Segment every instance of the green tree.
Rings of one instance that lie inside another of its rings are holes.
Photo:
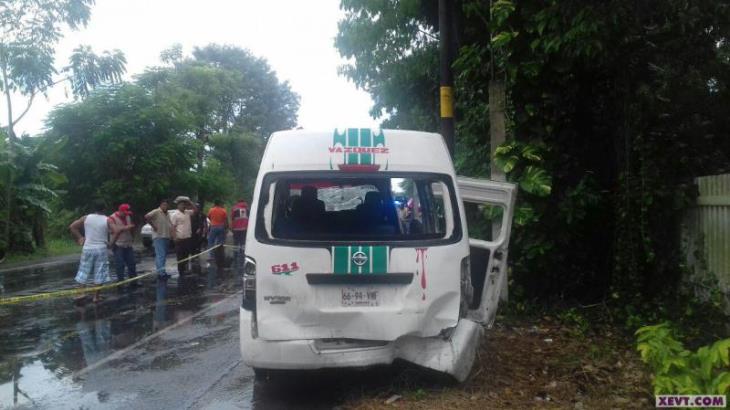
[[[730,140],[720,137],[730,132],[730,69],[728,38],[730,8],[722,2],[670,0],[660,4],[619,0],[605,2],[557,1],[463,0],[455,3],[459,52],[455,63],[457,144],[455,163],[460,173],[485,176],[489,165],[503,167],[521,189],[511,251],[514,275],[532,296],[595,299],[612,295],[623,301],[645,301],[667,293],[680,272],[677,219],[691,198],[691,178],[698,175],[727,172],[730,167]],[[438,80],[412,76],[399,76],[395,73],[436,72],[436,60],[413,62],[429,41],[419,41],[419,36],[438,36],[433,10],[436,1],[422,0],[369,2],[342,0],[345,17],[340,23],[337,45],[342,55],[353,60],[342,72],[374,95],[376,116],[385,104],[393,115],[383,125],[435,129],[433,121],[421,120],[399,122],[407,104],[417,105],[416,112],[433,112],[435,98],[417,97],[411,90],[435,89]],[[508,93],[508,128],[513,139],[501,149],[496,165],[488,156],[488,86],[494,78],[506,82]]]
[[[46,145],[39,139],[26,136],[12,140],[5,138],[0,139],[0,176],[1,180],[0,187],[4,189],[9,176],[12,175],[11,183],[14,197],[14,206],[10,213],[11,221],[8,225],[10,230],[10,242],[4,244],[0,249],[10,248],[15,251],[26,252],[33,251],[36,247],[45,245],[44,225],[47,216],[51,211],[51,202],[57,198],[59,193],[55,188],[60,187],[66,180],[54,165],[47,163],[46,159],[55,147]],[[13,161],[8,161],[8,153],[7,144],[14,144],[14,150],[15,156]],[[4,251],[0,255],[0,260],[4,255]]]
[[[280,82],[265,60],[254,56],[246,50],[230,46],[221,46],[212,44],[201,48],[195,48],[192,57],[185,58],[178,44],[161,53],[161,60],[169,65],[150,69],[136,79],[138,83],[152,92],[159,104],[174,106],[185,112],[186,131],[199,142],[197,154],[196,169],[200,172],[209,175],[205,168],[214,164],[209,160],[216,159],[227,175],[235,179],[234,189],[228,193],[250,198],[264,140],[274,131],[291,128],[296,125],[299,97],[291,89],[287,82]],[[197,193],[200,199],[209,200],[213,198],[206,194],[208,187],[202,184]]]
[[[206,143],[211,135],[235,130],[266,138],[274,131],[291,128],[296,125],[300,97],[292,91],[288,82],[280,82],[265,60],[254,56],[246,50],[236,47],[211,44],[207,46],[194,49],[192,57],[184,58],[178,45],[161,53],[161,59],[172,66],[154,67],[138,77],[137,83],[154,91],[158,99],[170,99],[184,107],[193,114],[192,130],[200,140]]]
[[[68,176],[67,193],[62,197],[65,208],[84,209],[92,198],[100,198],[111,204],[129,202],[138,210],[154,207],[160,198],[186,194],[204,202],[218,198],[229,200],[242,197],[250,200],[265,140],[262,133],[290,127],[295,123],[298,98],[285,83],[279,83],[264,61],[240,49],[212,46],[196,49],[196,53],[207,53],[203,58],[184,58],[180,47],[175,46],[162,52],[162,58],[169,66],[151,69],[136,78],[136,83],[102,88],[91,93],[86,99],[57,108],[48,116],[45,140],[60,146],[57,154],[50,159]]]
[[[261,139],[252,135],[232,133],[226,133],[214,136],[211,140],[212,156],[225,166],[233,179],[231,194],[235,200],[241,198],[250,200],[253,196],[253,190],[264,146]]]
[[[610,293],[626,302],[640,302],[671,293],[671,287],[661,285],[676,282],[681,272],[678,227],[682,209],[691,201],[690,178],[702,174],[726,172],[730,165],[728,140],[716,137],[727,132],[728,107],[721,102],[727,98],[727,60],[723,61],[717,47],[727,39],[730,8],[708,0],[699,2],[669,1],[656,5],[619,1],[591,3],[567,1],[521,2],[495,1],[491,10],[480,2],[466,3],[477,13],[493,16],[484,26],[491,34],[489,42],[481,41],[478,47],[492,50],[494,70],[505,78],[509,87],[513,137],[523,142],[538,141],[551,149],[544,165],[553,178],[555,190],[545,201],[539,224],[525,227],[516,237],[523,252],[548,243],[550,252],[522,262],[525,281],[554,294],[562,292],[600,297]],[[474,58],[461,61],[466,72],[480,72],[480,62]],[[559,271],[541,272],[539,266],[562,266]]]
[[[340,4],[346,15],[339,23],[339,30],[335,43],[341,55],[351,61],[340,68],[340,73],[354,81],[357,86],[370,93],[374,103],[370,114],[375,118],[383,118],[382,127],[437,131],[439,127],[439,53],[438,2],[431,0],[416,0],[375,2],[360,0],[343,0]],[[468,170],[471,175],[489,175],[489,125],[486,120],[488,99],[487,84],[473,82],[472,73],[456,69],[455,79],[458,98],[456,104],[458,119],[455,164],[460,170]],[[460,55],[471,55],[479,60],[481,73],[490,73],[489,52],[474,47],[469,43],[489,34],[482,30],[474,30],[484,16],[465,13],[462,9],[463,0],[454,0],[455,47],[464,44]]]
[[[292,91],[288,81],[280,81],[265,59],[253,56],[249,51],[233,46],[210,45],[193,49],[194,60],[208,66],[217,67],[234,74],[235,85],[231,93],[231,99],[224,101],[228,108],[221,110],[223,123],[222,131],[236,130],[253,134],[265,139],[274,131],[293,128],[297,123],[297,115],[300,104],[300,97]]]
[[[14,205],[14,174],[15,148],[18,138],[15,132],[15,126],[30,109],[36,96],[47,92],[51,87],[62,82],[69,82],[74,95],[82,97],[95,87],[105,83],[119,81],[125,70],[126,61],[123,54],[117,50],[97,55],[88,47],[81,46],[75,49],[67,66],[58,69],[55,60],[55,47],[62,36],[64,28],[76,29],[86,25],[90,17],[90,10],[93,0],[15,0],[0,2],[0,88],[5,96],[6,130],[10,141],[7,145],[9,166],[5,181],[4,243],[10,243],[10,215]],[[25,105],[19,115],[15,113],[12,96],[25,96]]]
[[[364,0],[342,0],[341,7],[345,12],[345,16],[338,24],[339,30],[335,43],[341,55],[352,62],[341,67],[339,72],[352,80],[356,85],[371,94],[374,101],[370,114],[375,118],[385,117],[383,126],[393,128],[422,129],[432,131],[438,129],[438,71],[437,2],[416,0],[397,1],[393,0],[375,2]]]
[[[186,134],[187,124],[186,113],[175,106],[158,104],[146,89],[131,83],[97,90],[82,101],[64,105],[54,110],[49,116],[47,122],[48,131],[44,137],[48,142],[61,145],[57,154],[51,158],[68,179],[64,204],[69,209],[86,210],[93,199],[102,199],[109,205],[130,202],[138,212],[151,209],[157,205],[159,199],[187,193],[188,188],[198,186],[199,175],[192,171],[198,143],[193,137]]]

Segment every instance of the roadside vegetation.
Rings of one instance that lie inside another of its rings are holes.
[[[510,310],[518,314],[516,326],[544,326],[542,315],[532,316],[530,312],[551,310],[553,319],[572,311],[576,319],[568,328],[592,335],[611,333],[607,347],[614,355],[629,354],[635,378],[623,379],[613,372],[610,381],[597,382],[594,398],[608,401],[592,403],[557,393],[561,405],[533,399],[537,388],[547,392],[542,380],[518,388],[525,397],[493,391],[504,373],[514,374],[514,383],[548,364],[566,352],[585,364],[604,337],[589,338],[575,345],[561,344],[552,357],[526,354],[517,341],[492,351],[493,343],[507,335],[499,320],[488,336],[474,378],[466,387],[451,389],[444,395],[407,396],[406,407],[467,407],[476,386],[480,407],[500,407],[499,397],[483,403],[481,393],[507,394],[512,408],[540,406],[564,407],[582,402],[587,408],[632,407],[639,402],[616,402],[599,387],[606,384],[622,391],[638,391],[651,400],[653,392],[708,390],[703,393],[730,394],[727,341],[730,306],[714,273],[690,268],[680,234],[681,219],[698,197],[693,177],[730,172],[730,53],[730,6],[711,1],[691,2],[676,0],[662,2],[498,1],[461,0],[454,7],[456,132],[455,166],[460,174],[486,176],[497,166],[520,188],[510,247]],[[348,62],[340,71],[374,96],[373,115],[381,117],[386,127],[439,130],[439,48],[438,3],[424,0],[371,2],[360,0],[342,0],[345,16],[340,22],[336,45]],[[506,87],[508,138],[490,159],[488,112],[491,86],[496,84]],[[487,210],[469,226],[470,234],[488,233],[493,210]],[[516,366],[531,364],[520,373],[493,367],[493,359],[506,354]],[[382,395],[366,395],[360,406],[383,405]],[[467,397],[461,405],[439,400],[445,397]],[[658,348],[671,333],[674,342],[669,350]],[[586,315],[581,306],[593,306],[597,314]],[[680,380],[700,377],[691,383]]]
[[[716,340],[717,333],[707,332],[691,337],[666,323],[643,327],[634,336],[626,325],[616,323],[614,316],[616,312],[607,305],[571,306],[564,304],[548,306],[533,304],[526,311],[521,303],[512,302],[504,306],[493,327],[485,332],[470,378],[463,384],[456,384],[439,376],[408,367],[398,373],[391,384],[382,384],[363,392],[351,392],[344,400],[343,408],[352,409],[400,408],[409,409],[471,409],[556,408],[565,409],[654,408],[654,394],[727,394],[728,339],[716,341],[708,346],[701,346],[707,340]],[[710,326],[709,322],[700,322],[704,324],[683,329],[693,331]],[[692,345],[684,345],[679,340],[691,341]],[[685,317],[689,321],[702,319]]]
[[[81,28],[88,22],[93,1],[66,2],[57,0],[22,1],[0,7],[8,13],[0,13],[0,26],[7,35],[0,42],[0,65],[10,70],[3,75],[8,85],[1,88],[8,94],[24,96],[29,108],[35,97],[54,85],[65,82],[72,91],[72,101],[57,107],[47,116],[45,132],[39,135],[16,135],[13,127],[24,114],[3,106],[12,122],[0,133],[0,186],[2,190],[0,224],[0,260],[19,260],[56,254],[56,240],[69,238],[67,225],[86,211],[94,200],[103,199],[110,207],[123,202],[132,204],[137,224],[141,226],[144,213],[158,205],[160,199],[184,195],[209,203],[215,199],[232,202],[241,197],[250,198],[265,138],[273,131],[296,126],[299,98],[286,82],[280,81],[265,60],[241,48],[212,44],[195,47],[189,55],[178,44],[161,51],[159,66],[149,67],[130,81],[123,81],[126,61],[122,51],[117,50],[96,55],[87,47],[79,46],[66,67],[54,67],[55,46],[64,30]],[[37,14],[43,18],[29,18]]]
[[[552,312],[508,313],[499,316],[493,328],[486,332],[470,379],[462,385],[450,385],[438,379],[425,377],[417,372],[405,372],[391,385],[366,394],[352,396],[343,407],[357,409],[373,409],[387,407],[413,409],[496,409],[557,408],[566,409],[653,408],[649,375],[632,347],[630,336],[616,331],[615,327],[606,323],[597,324],[574,309],[560,309]]]
[[[45,246],[37,248],[33,253],[13,253],[8,256],[4,263],[10,265],[17,263],[23,263],[44,260],[50,258],[67,255],[75,254],[79,254],[81,250],[77,243],[70,237],[64,238],[53,238],[49,239],[45,242]]]
[[[695,176],[730,173],[730,7],[725,2],[672,0],[662,2],[550,0],[455,0],[456,164],[459,174],[485,177],[496,167],[520,187],[510,247],[510,303],[485,338],[472,378],[463,386],[450,387],[407,377],[395,385],[353,397],[346,406],[377,409],[396,395],[389,405],[415,408],[648,407],[655,392],[730,394],[728,300],[713,272],[696,272],[688,265],[680,234],[681,219],[697,198]],[[89,20],[93,1],[19,0],[1,5],[0,71],[4,96],[20,96],[28,106],[54,84],[67,83],[72,100],[50,112],[42,135],[16,135],[14,127],[27,108],[0,105],[6,121],[0,140],[0,258],[9,262],[70,252],[66,227],[96,199],[132,203],[137,221],[163,197],[186,195],[202,200],[249,198],[265,140],[271,131],[296,127],[299,98],[286,81],[280,81],[264,59],[238,47],[211,44],[184,51],[178,44],[161,51],[159,64],[126,81],[123,49],[97,53],[80,45],[67,64],[55,64],[55,47],[63,30],[82,28]],[[339,71],[373,96],[372,114],[385,128],[439,130],[438,2],[430,0],[341,0],[344,13],[334,44],[347,62]],[[508,139],[490,155],[489,90],[494,83],[506,87]],[[494,212],[485,208],[468,228],[474,235],[490,231]]]

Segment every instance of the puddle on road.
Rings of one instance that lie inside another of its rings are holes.
[[[163,355],[155,357],[152,362],[149,366],[150,369],[159,370],[166,370],[178,366],[183,362],[179,355],[175,352],[170,352]],[[146,370],[147,365],[146,367],[141,367],[134,370]]]
[[[98,305],[89,303],[82,307],[75,306],[68,297],[18,305],[0,306],[0,408],[17,407],[44,407],[50,403],[74,403],[74,407],[103,408],[111,403],[116,407],[133,397],[123,397],[116,393],[85,391],[83,385],[72,380],[72,374],[106,357],[113,352],[131,345],[146,336],[198,311],[232,293],[240,287],[232,273],[226,270],[219,275],[213,269],[202,272],[198,271],[182,281],[171,279],[169,283],[146,280],[137,288],[113,289],[105,293],[106,299]],[[28,293],[69,288],[73,280],[75,269],[33,273],[22,289],[17,278],[5,282],[4,298],[16,293]],[[167,362],[161,368],[171,366]]]
[[[50,403],[57,405],[64,403],[73,403],[75,408],[89,408],[100,409],[116,407],[121,403],[132,400],[135,396],[102,391],[94,392],[84,391],[83,387],[74,383],[67,377],[60,377],[48,368],[46,363],[40,359],[36,359],[25,363],[12,382],[0,385],[0,407],[4,408],[16,405],[22,408],[42,408]]]
[[[0,289],[3,293],[3,297],[12,295],[16,292],[22,291],[26,289],[31,289],[35,292],[44,292],[56,290],[62,285],[68,286],[74,284],[73,279],[76,272],[77,264],[61,264],[60,267],[50,270],[43,267],[38,267],[21,271],[0,272]]]
[[[238,315],[238,309],[216,313],[216,309],[192,320],[196,326],[180,335],[173,331],[151,341],[136,355],[145,357],[141,362],[134,354],[124,355],[104,365],[108,369],[134,371],[139,389],[125,389],[113,384],[95,383],[94,377],[75,379],[74,373],[183,318],[188,317],[241,288],[240,284],[229,270],[218,276],[213,271],[196,275],[180,283],[173,278],[166,284],[149,280],[137,289],[107,292],[105,301],[97,306],[92,304],[79,309],[67,298],[13,306],[0,306],[0,409],[63,407],[96,409],[134,407],[151,394],[144,386],[158,382],[159,372],[173,372],[191,352],[203,351],[231,332],[231,315]],[[235,363],[234,371],[191,407],[208,409],[229,408],[277,409],[282,408],[330,408],[346,399],[359,396],[364,391],[387,389],[390,384],[413,371],[409,368],[387,367],[364,370],[338,370],[286,373],[268,382],[254,382],[251,370]],[[47,272],[44,287],[68,288],[75,272]],[[16,292],[37,291],[38,287],[30,287]]]

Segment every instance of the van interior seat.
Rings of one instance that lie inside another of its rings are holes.
[[[283,204],[277,207],[276,218],[279,222],[275,223],[273,229],[274,236],[288,236],[302,238],[324,234],[363,234],[377,236],[389,236],[401,233],[397,216],[394,205],[390,204],[379,191],[368,191],[358,206],[352,209],[347,209],[327,211],[325,203],[318,198],[318,192],[316,187],[308,185],[301,188],[301,194],[288,196]]]
[[[311,186],[305,186],[302,189],[300,198],[292,203],[292,216],[296,223],[307,225],[318,223],[325,213],[325,203],[317,198],[317,189]]]

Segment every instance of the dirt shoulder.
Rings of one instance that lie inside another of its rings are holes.
[[[354,397],[343,407],[357,409],[373,409],[387,407],[414,409],[472,409],[476,408],[493,409],[555,408],[588,409],[633,408],[653,408],[653,396],[650,389],[650,380],[630,340],[611,327],[588,330],[576,324],[566,324],[548,316],[538,318],[502,319],[483,339],[471,377],[465,384],[448,387],[437,383],[408,380],[400,380],[389,388]]]

